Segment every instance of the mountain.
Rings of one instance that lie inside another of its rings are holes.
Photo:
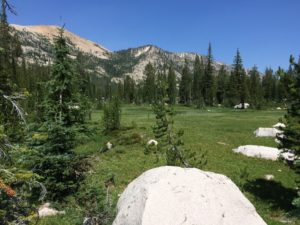
[[[191,70],[195,61],[196,53],[176,53],[167,51],[155,46],[151,45],[147,45],[141,47],[124,50],[115,52],[115,54],[126,54],[136,62],[132,68],[132,70],[126,74],[133,77],[137,80],[143,79],[143,72],[146,65],[150,62],[158,67],[162,68],[165,63],[173,63],[176,72],[179,77],[180,75],[186,59]],[[216,70],[219,70],[223,64],[229,71],[231,67],[223,63],[218,62],[214,62],[214,66]],[[205,62],[206,60],[206,56],[198,54],[201,59]]]
[[[71,49],[71,57],[75,58],[80,51],[81,55],[82,63],[87,71],[99,77],[111,77],[114,81],[121,80],[127,75],[140,82],[144,77],[143,72],[147,63],[152,62],[156,67],[161,68],[166,63],[173,63],[177,76],[179,77],[186,59],[191,69],[192,67],[197,53],[173,53],[152,45],[148,45],[136,48],[131,48],[113,52],[98,44],[83,38],[69,31],[65,30],[65,36]],[[54,50],[53,45],[54,39],[58,34],[59,27],[55,26],[28,26],[12,25],[20,39],[25,59],[29,63],[38,63],[44,65],[52,64]],[[214,65],[217,71],[224,64],[229,71],[230,66],[219,62],[215,62]],[[202,55],[198,55],[205,61],[207,56]]]

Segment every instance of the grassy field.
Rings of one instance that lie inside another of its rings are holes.
[[[184,107],[176,107],[175,125],[176,129],[184,128],[185,134],[183,139],[186,147],[200,151],[207,151],[208,164],[202,169],[226,175],[234,181],[243,191],[246,196],[254,205],[267,224],[274,225],[284,224],[284,215],[291,210],[291,201],[296,193],[296,174],[282,162],[275,162],[267,160],[246,157],[242,155],[233,153],[232,149],[241,145],[254,144],[274,147],[276,144],[273,138],[256,138],[252,132],[259,127],[271,127],[283,116],[284,111],[269,110],[265,111],[257,111],[251,110],[241,111],[219,108],[212,108],[204,110],[200,110]],[[94,187],[102,187],[106,178],[112,173],[115,177],[115,186],[110,191],[113,208],[119,195],[132,180],[148,169],[162,165],[164,162],[156,163],[154,156],[144,156],[144,144],[153,137],[151,127],[154,123],[154,116],[150,107],[136,106],[123,106],[122,111],[122,130],[109,136],[104,136],[99,130],[86,143],[76,148],[76,153],[87,155],[93,167],[85,181]],[[76,214],[76,207],[71,207],[66,216],[54,217],[41,221],[41,224],[77,224],[78,220],[82,222],[82,215]],[[99,150],[108,140],[117,146],[106,153],[101,154]],[[92,118],[94,123],[99,123],[100,128],[102,111],[94,111]],[[274,181],[265,181],[264,176],[272,173],[275,177]],[[134,143],[127,142],[137,136],[143,136]],[[242,179],[243,171],[247,171],[248,177]],[[300,224],[300,220],[295,220],[289,224]]]

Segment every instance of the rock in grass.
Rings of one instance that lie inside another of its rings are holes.
[[[282,153],[281,150],[280,150],[276,148],[263,146],[251,145],[244,145],[246,146],[241,146],[236,149],[233,149],[234,152],[243,154],[249,157],[253,157],[266,159],[276,161],[274,160],[278,160],[281,157],[285,159],[285,160],[292,161],[295,159],[295,155],[293,153],[287,152]]]
[[[112,143],[111,142],[107,142],[105,146],[100,149],[100,152],[103,153],[107,151],[112,149],[114,147]]]
[[[152,139],[147,142],[147,146],[157,146],[158,144],[158,142],[156,140]]]
[[[61,214],[65,214],[65,211],[59,211],[52,208],[50,208],[50,203],[45,203],[45,204],[41,206],[38,210],[38,214],[40,218],[49,216],[53,216]]]
[[[275,128],[258,128],[258,129],[254,131],[254,133],[256,136],[257,137],[277,137],[275,136],[279,133],[281,133],[281,131]]]
[[[130,183],[119,199],[117,208],[118,212],[113,225],[208,225],[240,225],[244,224],[251,225],[267,225],[257,213],[253,205],[246,198],[234,183],[226,176],[210,172],[205,172],[194,168],[187,169],[176,167],[159,167],[146,172]]]
[[[273,128],[284,128],[287,126],[283,123],[275,123],[277,124],[273,125]]]
[[[243,109],[243,104],[241,103],[239,104],[234,106],[234,109]],[[250,107],[250,104],[248,103],[244,103],[244,109],[246,109]]]
[[[270,174],[266,174],[265,177],[265,179],[269,181],[274,180],[275,176],[274,178],[274,175]]]

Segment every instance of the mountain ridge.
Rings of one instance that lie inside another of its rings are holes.
[[[72,45],[71,57],[75,58],[78,51],[79,51],[85,54],[85,69],[91,73],[101,77],[108,77],[122,79],[126,76],[131,76],[134,80],[139,81],[143,80],[144,76],[144,68],[149,62],[154,64],[157,67],[161,67],[166,63],[171,63],[174,65],[177,76],[180,77],[182,68],[186,60],[191,69],[197,54],[202,60],[206,61],[206,57],[207,56],[191,52],[172,52],[161,48],[155,45],[151,45],[149,44],[134,48],[130,48],[116,51],[111,51],[99,44],[79,36],[65,29],[65,35],[71,47]],[[53,25],[40,25],[28,26],[12,24],[11,26],[15,29],[20,39],[26,61],[30,63],[39,63],[45,65],[51,64],[54,54],[53,46],[54,38],[58,33],[60,27]],[[214,62],[214,66],[217,71],[223,64],[227,69],[230,70],[231,66],[220,62]]]

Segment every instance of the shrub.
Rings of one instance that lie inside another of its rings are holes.
[[[118,98],[119,97],[113,97],[112,101],[104,105],[103,124],[104,132],[109,132],[120,129],[120,119],[121,115],[120,102]]]

